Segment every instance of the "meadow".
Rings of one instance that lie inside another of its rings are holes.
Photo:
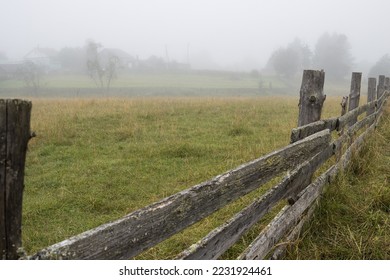
[[[170,88],[223,88],[227,89],[232,88],[258,88],[260,79],[267,83],[266,86],[271,82],[275,88],[280,88],[285,86],[282,78],[270,76],[262,77],[257,74],[252,74],[244,72],[240,72],[195,70],[190,71],[174,72],[121,72],[113,79],[112,84],[113,88]],[[96,88],[93,81],[87,74],[81,73],[77,74],[73,73],[52,73],[48,74],[42,74],[40,83],[42,88]],[[0,88],[5,88],[9,89],[16,88],[20,88],[24,86],[23,80],[19,79],[0,80]]]
[[[290,130],[297,125],[298,99],[293,97],[165,98],[60,99],[32,99],[32,129],[38,136],[30,141],[26,167],[23,219],[23,241],[26,251],[30,254],[42,248],[127,214],[137,209],[220,174],[243,163],[268,153],[289,143]],[[262,190],[241,199],[187,230],[145,253],[141,258],[171,258],[247,205]],[[324,117],[339,115],[339,98],[333,97],[325,101]],[[249,233],[241,242],[246,244],[252,238]],[[234,258],[234,252],[229,252],[226,258]]]
[[[269,75],[261,75],[257,73],[217,71],[192,70],[187,72],[154,72],[144,73],[130,72],[120,73],[112,82],[109,92],[96,87],[93,81],[86,74],[54,73],[43,75],[40,79],[40,85],[37,94],[32,88],[27,87],[23,80],[19,79],[0,80],[0,97],[19,96],[26,96],[30,98],[76,98],[88,98],[116,96],[121,97],[139,97],[152,96],[169,97],[198,96],[207,97],[211,96],[220,97],[233,97],[242,96],[251,97],[279,95],[297,96],[301,81],[301,77],[296,77],[292,79]],[[326,85],[326,94],[334,96],[346,94],[349,86],[343,82],[336,83],[332,82]]]

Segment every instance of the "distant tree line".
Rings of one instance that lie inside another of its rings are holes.
[[[298,73],[305,69],[311,68],[322,69],[327,72],[327,78],[334,80],[342,79],[347,75],[348,75],[353,65],[353,59],[350,52],[351,48],[350,44],[346,35],[334,33],[332,34],[324,33],[318,40],[313,51],[312,51],[307,44],[303,43],[300,39],[296,39],[286,47],[279,48],[273,52],[268,62],[267,67],[268,69],[272,69],[279,75],[288,78],[294,77]]]
[[[382,56],[371,69],[369,73],[369,74],[371,77],[375,77],[381,75],[390,76],[390,58],[389,54],[385,54],[387,55]]]

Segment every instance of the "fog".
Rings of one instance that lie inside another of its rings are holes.
[[[373,63],[386,53],[390,52],[390,37],[387,23],[390,9],[390,0],[328,0],[324,1],[302,0],[166,0],[28,0],[0,0],[0,52],[4,53],[9,60],[19,60],[36,46],[58,49],[65,47],[83,47],[89,38],[99,42],[105,47],[120,48],[134,56],[145,58],[153,55],[185,63],[189,62],[194,68],[209,68],[242,70],[259,69],[263,67],[274,50],[287,44],[298,37],[312,49],[320,36],[325,32],[346,34],[351,45],[351,52],[357,66],[362,62]]]

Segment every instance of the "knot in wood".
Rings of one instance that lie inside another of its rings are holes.
[[[315,95],[311,95],[309,99],[310,102],[312,103],[316,102],[317,99]]]

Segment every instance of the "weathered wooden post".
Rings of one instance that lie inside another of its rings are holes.
[[[322,111],[323,104],[326,98],[326,95],[324,95],[323,91],[325,76],[325,72],[322,70],[304,70],[301,84],[299,106],[298,126],[303,126],[320,120]],[[311,183],[312,179],[313,173],[308,173],[306,177],[302,183],[302,189]],[[297,194],[293,194],[287,199],[290,204],[294,204],[297,198]]]
[[[325,73],[322,69],[321,71],[315,70],[304,70],[303,74],[301,87],[300,92],[299,109],[298,126],[302,126],[316,121],[320,120],[321,117],[322,107],[326,97],[323,92],[324,83],[325,77]]]
[[[383,94],[384,91],[385,77],[384,75],[379,75],[379,77],[377,89],[377,99],[381,99],[380,98]]]
[[[350,111],[358,107],[359,105],[360,96],[361,84],[362,73],[357,72],[353,72],[352,75],[351,81],[351,85],[349,97],[349,106],[348,110]],[[357,118],[353,119],[349,122],[349,126],[351,126],[357,122]]]
[[[347,106],[349,98],[348,96],[344,96],[343,95],[342,100],[340,104],[342,109],[341,110],[341,116],[345,115],[347,111]]]
[[[24,185],[24,170],[27,147],[27,144],[30,138],[30,126],[31,102],[16,99],[14,100],[0,100],[0,253],[2,259],[19,259],[19,250],[22,244],[21,239],[22,200]]]
[[[390,77],[385,77],[384,88],[384,90],[390,90]]]
[[[369,78],[368,81],[367,101],[367,103],[369,103],[376,100],[376,78]],[[375,112],[375,107],[372,107],[367,109],[367,116],[370,115]]]
[[[341,108],[341,116],[344,116],[347,112],[348,103],[349,97],[347,96],[343,96],[342,99],[341,104],[340,102]],[[344,128],[342,128],[340,132],[339,130],[339,135],[342,135],[344,132]],[[340,152],[341,154],[341,149]]]

